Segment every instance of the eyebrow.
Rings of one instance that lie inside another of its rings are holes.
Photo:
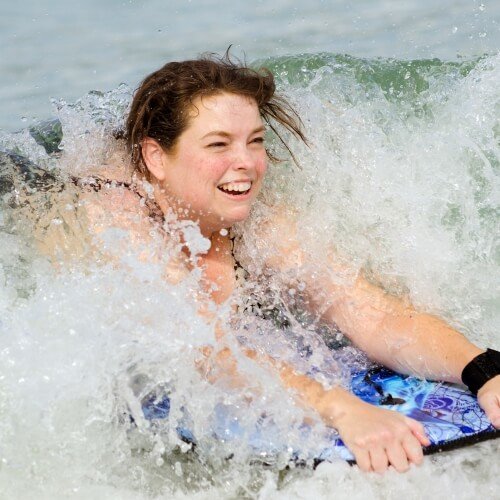
[[[231,134],[227,132],[223,131],[211,131],[203,136],[201,139],[205,139],[206,137],[213,136],[221,136],[230,138]],[[265,127],[263,125],[251,131],[250,135],[252,135],[259,132],[263,132],[265,131]]]

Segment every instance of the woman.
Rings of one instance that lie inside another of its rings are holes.
[[[276,96],[273,76],[267,71],[258,72],[232,62],[227,55],[223,58],[205,57],[194,61],[172,62],[147,77],[136,91],[127,122],[126,137],[135,171],[131,181],[118,183],[103,196],[91,195],[88,212],[97,232],[101,230],[110,211],[121,214],[113,217],[113,226],[121,219],[123,227],[134,230],[138,241],[147,241],[151,226],[164,215],[173,213],[180,220],[195,222],[210,245],[196,251],[184,244],[182,256],[175,269],[169,268],[169,277],[197,265],[202,270],[207,292],[215,303],[222,304],[229,298],[235,286],[235,260],[228,231],[234,224],[245,220],[262,185],[270,155],[265,146],[265,127],[269,127],[281,138],[276,124],[283,126],[305,142],[300,120],[284,99]],[[412,307],[371,284],[360,275],[351,287],[330,282],[319,273],[306,285],[323,289],[325,301],[310,306],[323,308],[323,319],[335,325],[373,360],[402,372],[458,383],[462,381],[478,394],[479,402],[495,426],[500,429],[500,354],[490,350],[485,353],[440,319],[417,311]],[[391,465],[400,472],[423,460],[422,447],[430,443],[421,424],[397,413],[371,406],[339,387],[325,389],[319,382],[297,373],[287,364],[273,361],[274,366],[284,385],[295,390],[303,403],[315,409],[326,423],[337,429],[362,470],[382,472]],[[281,227],[286,243],[267,264],[283,270],[298,265],[303,257],[293,237],[294,231],[290,221],[270,221],[269,228]],[[144,217],[132,220],[123,216],[125,205],[129,214],[141,212]],[[222,365],[232,355],[226,350],[222,355]],[[335,268],[339,265],[331,259],[324,265]],[[101,186],[93,183],[90,191],[97,191]],[[250,357],[258,358],[255,352],[247,351]]]

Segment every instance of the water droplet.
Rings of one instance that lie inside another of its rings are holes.
[[[458,27],[454,26],[452,29],[452,33],[457,33],[458,29]]]
[[[179,477],[181,477],[183,474],[182,470],[182,466],[180,462],[176,462],[174,466],[175,474]]]
[[[479,6],[479,10],[482,11],[486,10],[485,9],[485,6],[482,2]]]
[[[226,228],[222,228],[220,231],[220,235],[223,236],[227,236],[228,234],[228,230]]]

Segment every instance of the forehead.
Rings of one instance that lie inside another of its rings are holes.
[[[255,128],[256,125],[261,125],[262,121],[256,101],[252,97],[229,93],[220,93],[218,94],[198,97],[193,101],[189,110],[189,128],[217,128],[224,125],[233,127],[238,125],[238,128]]]

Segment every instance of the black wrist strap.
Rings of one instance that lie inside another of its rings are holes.
[[[500,352],[492,349],[487,349],[485,352],[477,356],[470,362],[464,368],[461,375],[462,382],[466,385],[473,394],[477,394],[480,388],[488,381],[498,375],[500,375]]]

